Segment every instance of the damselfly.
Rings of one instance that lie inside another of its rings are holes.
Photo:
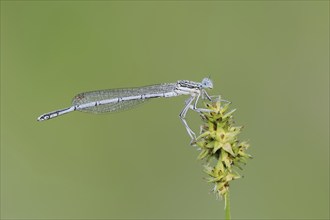
[[[39,116],[37,120],[40,121],[48,120],[67,113],[75,111],[79,111],[93,113],[116,112],[132,108],[133,107],[148,100],[155,98],[167,98],[182,95],[189,95],[190,97],[186,100],[184,108],[179,115],[189,135],[193,142],[196,138],[196,135],[188,125],[185,119],[186,114],[189,109],[199,112],[210,111],[202,108],[197,108],[197,104],[200,97],[212,100],[205,90],[206,89],[213,89],[213,84],[210,78],[205,78],[200,82],[196,82],[185,80],[180,80],[175,83],[167,83],[142,87],[101,90],[81,93],[75,96],[72,101],[72,106],[67,108],[54,111]]]

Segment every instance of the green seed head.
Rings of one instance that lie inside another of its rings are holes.
[[[229,185],[230,181],[237,179],[241,177],[235,170],[235,167],[241,169],[241,164],[246,164],[246,159],[251,158],[251,155],[247,154],[246,151],[250,145],[244,141],[239,141],[238,136],[242,129],[242,126],[236,126],[233,119],[233,114],[235,110],[228,111],[229,105],[231,104],[222,102],[220,100],[210,103],[204,103],[207,109],[211,110],[211,112],[205,112],[201,113],[201,117],[204,123],[201,127],[201,133],[194,144],[200,149],[200,154],[198,155],[198,159],[207,161],[207,165],[204,166],[204,171],[208,176],[206,181],[213,183],[214,185],[213,191],[220,197],[224,196],[229,190]]]

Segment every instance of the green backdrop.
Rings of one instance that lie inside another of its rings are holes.
[[[41,219],[152,218],[192,218],[203,219],[224,217],[224,203],[209,192],[212,186],[203,180],[202,163],[196,160],[198,153],[195,148],[189,146],[189,138],[178,117],[186,98],[158,99],[133,110],[113,114],[95,115],[77,112],[44,122],[37,122],[36,118],[42,113],[69,106],[73,96],[79,92],[99,89],[140,86],[184,79],[198,81],[209,74],[214,82],[214,88],[209,94],[220,94],[226,99],[232,101],[232,108],[236,108],[235,118],[237,123],[245,126],[241,138],[249,140],[251,147],[249,151],[254,157],[241,172],[245,177],[231,184],[232,218],[250,219],[329,218],[329,1],[324,1],[1,1],[1,219]],[[197,132],[201,122],[197,113],[189,113],[188,121]]]

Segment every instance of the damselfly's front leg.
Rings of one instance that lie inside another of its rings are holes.
[[[197,108],[198,101],[200,96],[200,93],[199,93],[196,98],[194,105],[192,105],[190,104],[189,108],[196,112],[200,113],[203,112],[212,112],[212,110],[201,108]],[[202,90],[202,98],[204,98],[203,92],[207,98],[208,99],[211,101],[211,99],[209,95],[207,94],[205,90]]]
[[[197,108],[197,103],[199,96],[197,96],[196,101],[194,105],[190,105],[190,107],[189,108],[196,112],[200,113],[207,112],[209,113],[213,111],[212,110],[203,108]],[[211,102],[212,100],[216,101],[225,102],[230,104],[231,102],[220,98],[222,97],[218,95],[219,96],[213,95],[215,96],[210,96],[206,93],[207,92],[203,90],[208,100],[209,99]],[[214,98],[216,99],[213,99]]]
[[[202,90],[202,99],[205,99],[206,96],[206,100],[207,99],[210,101],[216,101],[225,102],[230,104],[231,102],[224,99],[223,98],[222,100],[220,95],[211,95],[213,96],[208,95],[208,93],[204,90]],[[205,95],[205,97],[203,96]]]
[[[205,98],[209,100],[210,101],[212,101],[211,96],[209,96],[207,92],[204,90],[202,90],[202,99],[206,99]]]

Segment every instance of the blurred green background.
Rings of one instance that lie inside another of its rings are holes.
[[[162,1],[1,1],[1,218],[81,219],[110,218],[224,218],[224,203],[209,192],[212,186],[203,180],[202,163],[196,160],[198,153],[195,148],[189,146],[189,138],[178,116],[184,104],[185,97],[155,100],[133,110],[114,114],[94,115],[77,112],[45,122],[37,122],[36,118],[42,113],[69,106],[72,97],[79,92],[99,89],[140,86],[184,79],[199,81],[210,74],[215,85],[210,94],[221,94],[224,98],[233,102],[232,108],[237,108],[235,115],[237,124],[246,126],[240,138],[249,140],[251,147],[249,151],[254,157],[241,172],[245,177],[231,184],[232,218],[287,219],[329,218],[329,1]],[[196,131],[201,123],[198,114],[190,113],[187,120]]]

